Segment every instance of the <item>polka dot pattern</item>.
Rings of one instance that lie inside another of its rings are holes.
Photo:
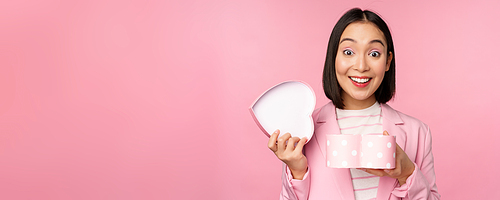
[[[327,151],[327,166],[333,168],[363,168],[386,169],[392,169],[395,165],[395,136],[373,135],[349,135],[333,134],[331,135],[327,135],[326,147]],[[394,155],[392,156],[386,156],[388,155]]]

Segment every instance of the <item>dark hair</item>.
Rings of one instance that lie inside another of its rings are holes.
[[[367,10],[362,10],[358,8],[353,8],[344,14],[335,25],[333,29],[329,40],[325,64],[323,72],[323,87],[325,94],[333,103],[338,108],[343,109],[344,106],[341,94],[342,94],[342,89],[337,80],[335,66],[335,62],[341,36],[346,27],[353,22],[371,22],[381,30],[385,37],[387,44],[387,55],[392,51],[392,59],[389,70],[385,72],[384,78],[381,84],[374,94],[375,94],[376,100],[380,103],[385,103],[392,99],[395,91],[395,57],[393,41],[387,24],[375,13]]]

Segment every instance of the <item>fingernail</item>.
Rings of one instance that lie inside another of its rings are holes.
[[[274,133],[278,133],[279,131],[279,129],[277,129],[277,131],[276,129]]]
[[[384,171],[389,174],[390,172],[390,170],[386,169]]]

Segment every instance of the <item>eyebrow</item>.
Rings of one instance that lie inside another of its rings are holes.
[[[381,44],[381,45],[385,47],[385,46],[381,40],[375,39],[377,40],[374,40],[370,41],[370,44],[374,43],[378,43],[377,42]]]
[[[385,47],[384,43],[380,40],[376,39],[374,40],[373,40],[369,42],[370,44],[375,43],[379,43],[383,46]],[[354,39],[348,38],[343,38],[339,43],[339,44],[345,41],[350,41],[356,43],[357,43]]]
[[[338,43],[340,44],[345,41],[350,41],[356,43],[356,41],[350,38],[344,38]]]

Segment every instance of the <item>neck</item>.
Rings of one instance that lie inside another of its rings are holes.
[[[344,95],[343,101],[344,105],[344,110],[358,110],[365,109],[373,105],[376,101],[376,99],[374,95],[373,95],[366,99],[362,100],[353,99],[353,98],[348,95]]]

